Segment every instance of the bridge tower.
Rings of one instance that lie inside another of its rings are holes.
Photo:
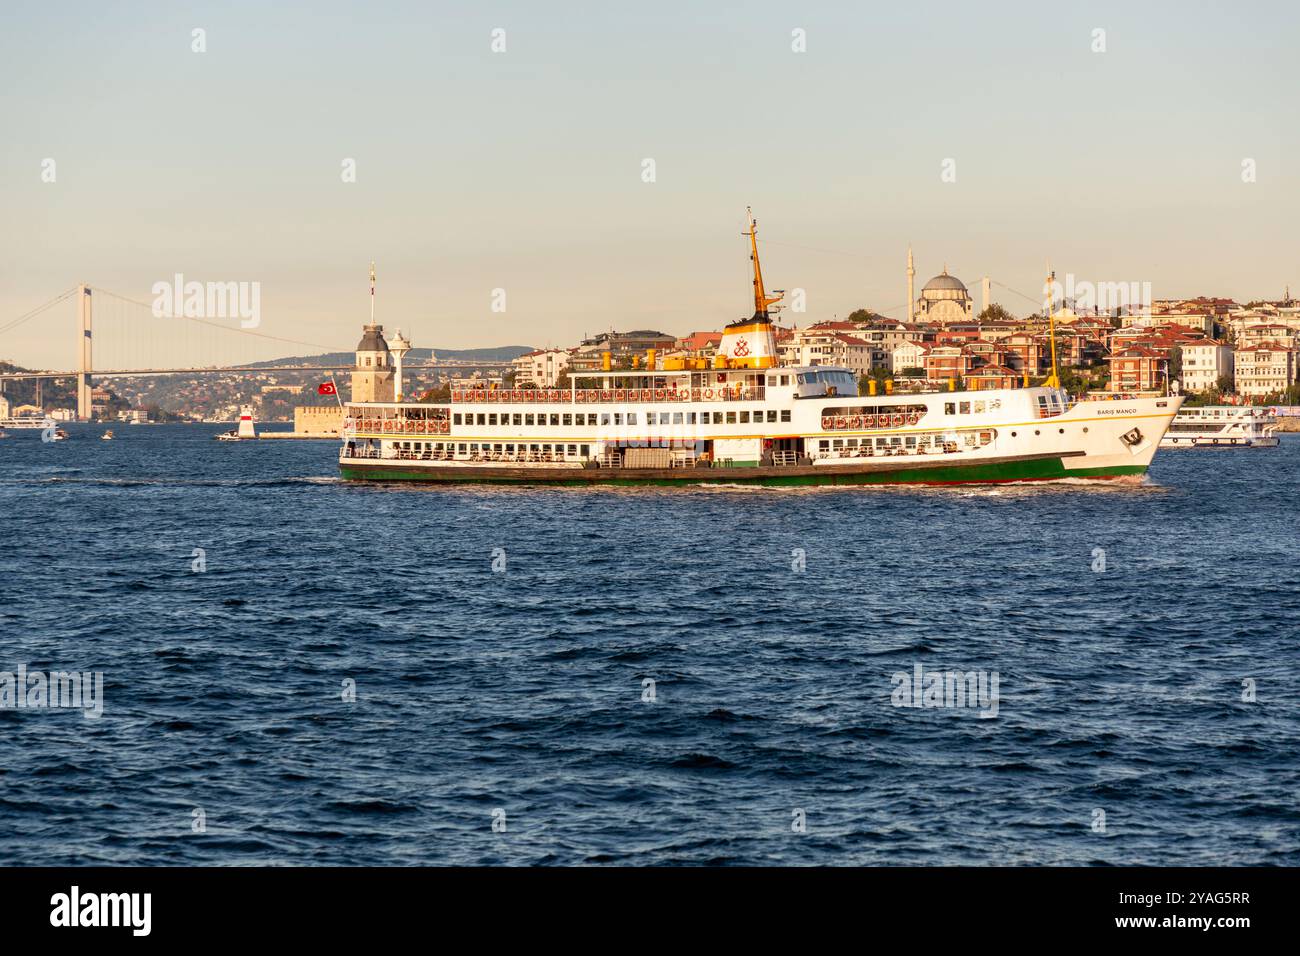
[[[93,370],[92,333],[92,295],[90,287],[84,284],[79,286],[77,295],[80,332],[79,362],[77,380],[77,416],[79,421],[89,421],[92,414],[92,382],[91,378]]]

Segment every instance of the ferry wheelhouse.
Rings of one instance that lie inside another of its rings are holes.
[[[860,394],[852,371],[835,366],[779,366],[769,307],[782,297],[765,293],[757,252],[755,223],[751,217],[749,235],[754,272],[755,315],[726,326],[713,362],[670,357],[660,364],[652,351],[632,369],[613,369],[607,352],[602,370],[574,372],[569,388],[457,389],[448,403],[354,402],[346,406],[339,465],[346,479],[505,483],[694,485],[705,484],[815,485],[826,484],[942,484],[1136,477],[1146,470],[1183,398],[1177,396],[1074,402],[1053,383],[1029,388],[912,394]]]
[[[1183,408],[1174,419],[1161,441],[1161,448],[1230,447],[1253,448],[1276,447],[1280,443],[1276,433],[1278,422],[1271,409],[1246,406],[1203,406],[1192,408]]]

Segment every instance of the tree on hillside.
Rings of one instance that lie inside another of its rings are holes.
[[[1001,305],[996,303],[991,303],[988,307],[981,311],[977,317],[979,321],[1013,322],[1017,321],[1016,317]]]
[[[1182,377],[1182,347],[1174,347],[1170,352],[1168,361],[1167,378],[1168,381],[1181,381]]]
[[[451,401],[450,388],[450,383],[444,383],[427,391],[420,397],[420,401],[426,403],[444,404]]]

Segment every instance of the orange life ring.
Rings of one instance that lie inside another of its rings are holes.
[[[833,418],[829,416],[823,416],[821,420],[822,430],[830,430],[833,428],[834,422]]]
[[[618,402],[627,402],[627,389],[615,389],[615,400]]]
[[[666,392],[664,389],[655,389],[655,398],[657,401],[661,401],[665,400]]]
[[[835,427],[838,429],[842,429],[846,428],[846,419],[842,416],[836,418],[836,422]]]
[[[707,401],[712,401],[714,398],[714,389],[710,388],[703,389],[703,399]]]
[[[863,421],[861,416],[854,416],[850,422],[850,428],[855,429],[861,429]]]
[[[894,426],[901,426],[904,422],[904,416],[900,413],[896,413],[891,416],[891,424]]]
[[[921,413],[917,412],[912,412],[909,416],[909,423],[914,425],[919,423],[921,419]]]

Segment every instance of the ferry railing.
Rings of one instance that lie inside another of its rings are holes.
[[[617,404],[663,402],[760,401],[765,399],[765,386],[744,386],[737,384],[721,384],[712,386],[681,388],[675,386],[650,388],[570,389],[452,389],[451,402],[457,404],[530,404],[547,405],[570,404]]]
[[[873,429],[878,428],[893,428],[919,424],[926,412],[916,411],[888,413],[876,415],[850,415],[822,416],[821,424],[823,431]]]
[[[404,419],[374,418],[349,418],[344,420],[344,430],[396,436],[443,435],[450,433],[450,421],[446,419]]]

